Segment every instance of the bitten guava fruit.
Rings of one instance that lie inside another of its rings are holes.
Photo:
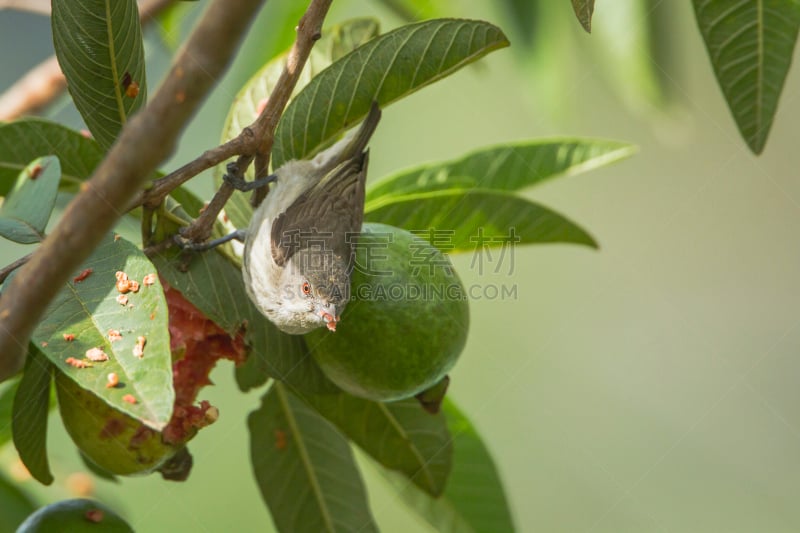
[[[96,501],[85,499],[72,499],[55,503],[42,508],[29,516],[17,529],[17,533],[49,533],[59,531],[74,533],[94,532],[99,533],[133,533],[133,529],[118,515],[106,506]]]
[[[469,310],[465,290],[448,258],[427,241],[405,230],[383,224],[365,223],[356,248],[356,263],[351,278],[350,301],[341,316],[334,333],[322,327],[305,335],[309,350],[327,377],[342,389],[356,396],[379,401],[397,400],[413,396],[437,384],[454,365],[466,342],[469,323]]]
[[[173,354],[173,384],[175,391],[175,403],[171,419],[161,432],[156,431],[130,416],[116,409],[60,371],[56,373],[56,386],[60,412],[66,429],[86,459],[107,473],[118,475],[150,474],[157,469],[165,479],[181,481],[186,479],[192,467],[192,459],[185,446],[201,429],[213,423],[219,416],[219,411],[207,401],[196,402],[199,391],[211,383],[208,376],[220,358],[241,362],[246,353],[242,334],[231,336],[206,317],[177,291],[162,281],[169,309],[170,346]]]
[[[173,456],[180,447],[165,443],[162,438],[162,434],[144,425],[132,417],[115,409],[93,393],[83,388],[72,379],[64,374],[56,372],[56,388],[60,413],[65,427],[71,438],[86,457],[102,469],[112,474],[121,475],[147,474],[152,472]]]

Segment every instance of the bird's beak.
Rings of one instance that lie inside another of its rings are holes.
[[[319,315],[325,320],[327,329],[335,333],[336,325],[338,323],[339,317],[336,313],[335,305],[331,304],[322,308],[319,312]]]

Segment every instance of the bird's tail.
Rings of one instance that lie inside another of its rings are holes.
[[[376,129],[381,116],[381,111],[378,106],[377,102],[373,101],[368,113],[361,125],[357,133],[344,151],[346,155],[342,159],[346,160],[359,154],[365,150],[368,143]]]
[[[360,156],[365,150],[368,143],[376,129],[381,117],[381,111],[378,105],[374,100],[369,111],[362,123],[359,129],[349,133],[341,140],[331,147],[322,152],[315,157],[315,162],[319,167],[333,168],[345,162]]]

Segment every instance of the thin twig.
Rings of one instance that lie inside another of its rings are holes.
[[[10,121],[43,108],[63,93],[67,86],[65,78],[61,70],[55,54],[34,67],[15,83],[0,95],[0,121]],[[144,0],[139,4],[140,19],[143,25],[149,24],[161,11],[177,0]],[[10,2],[7,7],[0,3],[0,8],[5,7],[21,9],[25,2]],[[49,14],[50,2],[46,2],[47,12],[42,14]]]
[[[4,267],[0,271],[0,284],[4,283],[5,281],[12,272],[26,263],[31,257],[33,253],[29,253],[10,264]]]
[[[126,123],[112,148],[65,210],[60,221],[28,261],[6,285],[0,299],[0,382],[22,369],[29,336],[51,300],[129,207],[132,197],[161,162],[170,155],[182,130],[227,68],[243,36],[262,4],[262,0],[212,0],[185,46],[174,61],[170,72],[147,106]]]
[[[169,194],[173,190],[190,179],[232,157],[241,154],[254,151],[256,147],[254,134],[250,128],[245,128],[237,137],[215,148],[206,151],[199,157],[167,175],[152,182],[150,187],[135,197],[130,208],[132,209],[140,205],[153,209],[159,206]]]
[[[298,24],[296,40],[288,55],[286,65],[269,96],[266,106],[253,124],[242,133],[258,143],[255,151],[240,152],[241,156],[237,163],[239,173],[243,175],[255,155],[256,167],[255,178],[266,175],[270,152],[273,144],[275,128],[289,100],[314,44],[320,38],[322,25],[332,0],[313,0]],[[191,241],[199,242],[208,239],[211,234],[214,222],[235,189],[228,182],[223,182],[219,189],[206,208],[195,221],[182,232],[183,237]]]

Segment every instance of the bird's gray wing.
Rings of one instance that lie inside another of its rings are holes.
[[[353,248],[355,236],[360,232],[363,218],[368,152],[363,152],[340,164],[326,175],[322,180],[298,197],[285,211],[274,219],[271,230],[271,250],[273,259],[278,266],[283,266],[298,250],[315,247],[323,251],[349,260]]]

